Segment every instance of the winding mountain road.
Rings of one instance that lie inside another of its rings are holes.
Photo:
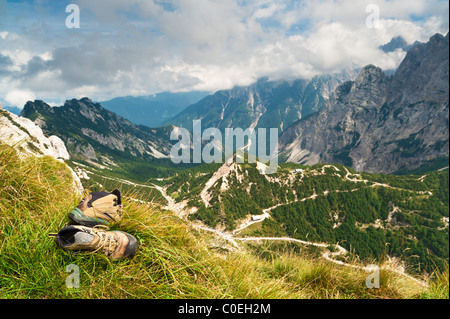
[[[293,202],[280,203],[269,208],[263,209],[263,213],[258,220],[245,221],[232,232],[223,231],[198,223],[190,223],[191,227],[205,231],[211,232],[229,242],[238,250],[242,249],[237,242],[247,242],[254,241],[258,242],[265,241],[285,241],[325,248],[326,250],[322,255],[323,258],[333,263],[348,267],[369,271],[373,265],[364,266],[360,266],[343,262],[334,258],[347,254],[347,250],[338,244],[333,244],[312,242],[288,237],[235,237],[238,233],[251,225],[263,222],[266,218],[270,218],[270,211],[280,206],[287,205],[297,202],[315,199],[318,195],[317,193],[301,199],[296,198]],[[185,203],[178,203],[166,192],[166,188],[154,184],[148,185],[138,184],[122,179],[115,179],[115,180],[132,185],[153,188],[159,191],[163,197],[167,200],[167,205],[163,208],[175,212],[178,217],[184,218],[187,213],[184,213],[185,207]],[[206,191],[221,177],[227,174],[232,168],[230,164],[225,169],[217,174],[213,175],[212,179],[206,186],[202,192],[201,197],[204,202],[210,204],[206,198]],[[428,284],[405,273],[403,269],[390,266],[383,266],[414,281],[424,286]],[[351,173],[347,170],[344,179],[354,182],[362,182],[366,183],[370,181],[348,177]],[[377,186],[395,188],[389,185],[380,183],[374,183],[371,187]],[[327,165],[322,167],[322,171],[327,167],[332,167],[339,172],[339,169],[332,165]],[[319,196],[325,196],[331,191],[325,191]],[[327,249],[332,246],[336,251],[332,252]],[[339,192],[338,189],[332,192]],[[358,176],[358,174],[352,174]]]
[[[236,241],[247,242],[254,241],[258,242],[265,241],[285,241],[299,243],[305,245],[309,245],[327,249],[322,255],[323,258],[333,263],[348,267],[369,271],[373,271],[373,265],[361,266],[347,263],[335,259],[335,257],[344,256],[347,252],[347,250],[338,244],[333,244],[312,242],[288,237],[235,237],[236,234],[253,224],[263,222],[265,218],[270,218],[270,211],[282,205],[288,205],[297,202],[315,199],[319,195],[315,193],[313,195],[300,199],[295,199],[294,201],[285,203],[280,203],[271,207],[264,209],[260,219],[253,221],[245,221],[231,233],[222,231],[199,224],[195,224],[195,228],[215,233],[227,241],[231,242],[238,250],[240,248]],[[382,267],[388,269],[412,280],[423,286],[427,286],[427,283],[409,275],[404,271],[403,267],[396,267],[392,265],[386,265]],[[359,174],[351,174],[357,177],[350,178],[351,173],[345,168],[347,173],[343,179],[354,182],[362,182],[367,183],[370,181],[366,180],[358,179]],[[385,187],[399,189],[386,184],[374,182],[370,187]],[[335,165],[326,165],[322,168],[322,172],[327,167],[333,167],[336,171],[340,171]],[[214,182],[222,175],[223,177],[223,172],[214,178]],[[326,196],[331,191],[324,191],[322,196]],[[210,186],[205,188],[205,192],[202,192],[202,196],[206,193],[206,191],[213,183],[208,185]],[[333,247],[336,251],[332,252],[326,248]],[[332,192],[340,192],[340,190],[336,190]]]

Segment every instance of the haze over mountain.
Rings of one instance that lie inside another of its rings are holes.
[[[445,37],[439,34],[433,35],[428,43],[415,45],[410,50],[393,76],[389,79],[380,68],[372,65],[366,66],[355,80],[340,85],[321,111],[304,120],[299,121],[284,131],[280,138],[280,152],[287,161],[309,164],[320,163],[341,163],[352,167],[357,170],[384,173],[390,173],[402,170],[410,170],[437,160],[448,158],[449,136],[449,33]]]
[[[192,91],[193,92],[179,93],[163,92],[153,95],[132,97],[134,96],[117,97],[107,101],[100,102],[103,107],[118,114],[135,124],[139,124],[151,127],[157,127],[162,125],[167,120],[173,117],[182,111],[188,106],[197,102],[201,99],[209,94],[208,92]]]

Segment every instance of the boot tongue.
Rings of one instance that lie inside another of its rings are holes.
[[[57,234],[56,239],[57,243],[62,247],[68,249],[74,250],[79,249],[84,249],[90,246],[95,246],[98,236],[88,228],[81,226],[71,225],[64,228]]]
[[[75,243],[75,244],[80,245],[88,245],[92,243],[95,237],[93,234],[81,231],[79,231],[74,235]]]

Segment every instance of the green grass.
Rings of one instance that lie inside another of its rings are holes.
[[[20,159],[16,151],[0,143],[0,298],[12,299],[33,298],[184,298],[348,298],[448,298],[448,271],[436,274],[435,279],[429,281],[429,288],[422,288],[414,282],[394,273],[385,271],[381,273],[382,286],[378,289],[367,289],[364,285],[367,274],[363,271],[330,263],[307,251],[294,251],[288,247],[269,254],[256,251],[243,244],[239,251],[232,250],[230,244],[209,234],[193,230],[187,222],[176,217],[173,213],[161,210],[157,207],[130,200],[139,196],[130,189],[125,193],[124,204],[125,216],[121,222],[110,227],[132,233],[141,243],[133,259],[112,261],[101,253],[73,253],[60,249],[48,235],[61,229],[68,220],[66,216],[82,197],[74,192],[70,173],[65,165],[48,157],[39,158],[31,157]],[[80,270],[80,288],[66,288],[65,281],[69,274],[65,271],[69,264],[76,264]]]

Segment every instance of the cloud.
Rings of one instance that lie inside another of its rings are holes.
[[[7,56],[3,55],[0,52],[0,75],[4,74],[8,74],[9,72],[8,70],[12,65],[13,64],[11,58]]]
[[[33,92],[26,90],[13,90],[6,95],[5,100],[8,104],[12,106],[23,107],[26,103],[28,101],[34,101],[36,97],[33,93]]]
[[[0,31],[0,99],[10,94],[8,99],[19,101],[15,97],[33,94],[40,99],[57,101],[75,97],[89,96],[94,99],[102,100],[122,95],[140,95],[166,91],[208,90],[213,91],[251,83],[260,77],[267,76],[273,79],[288,79],[313,76],[320,73],[339,72],[350,66],[363,66],[370,63],[385,69],[395,68],[405,56],[403,51],[385,53],[377,48],[397,36],[403,36],[407,42],[425,41],[436,32],[448,33],[448,1],[430,0],[379,0],[361,1],[339,0],[305,1],[263,0],[176,0],[172,1],[142,0],[121,1],[117,0],[73,0],[81,9],[81,29],[66,29],[64,23],[67,14],[61,4],[53,7],[53,2],[43,0],[30,3],[9,5],[9,18],[4,21],[13,21],[16,15],[25,15],[27,19],[16,17],[21,25],[5,24]],[[380,10],[379,28],[369,28],[365,25],[367,4],[377,4]]]

